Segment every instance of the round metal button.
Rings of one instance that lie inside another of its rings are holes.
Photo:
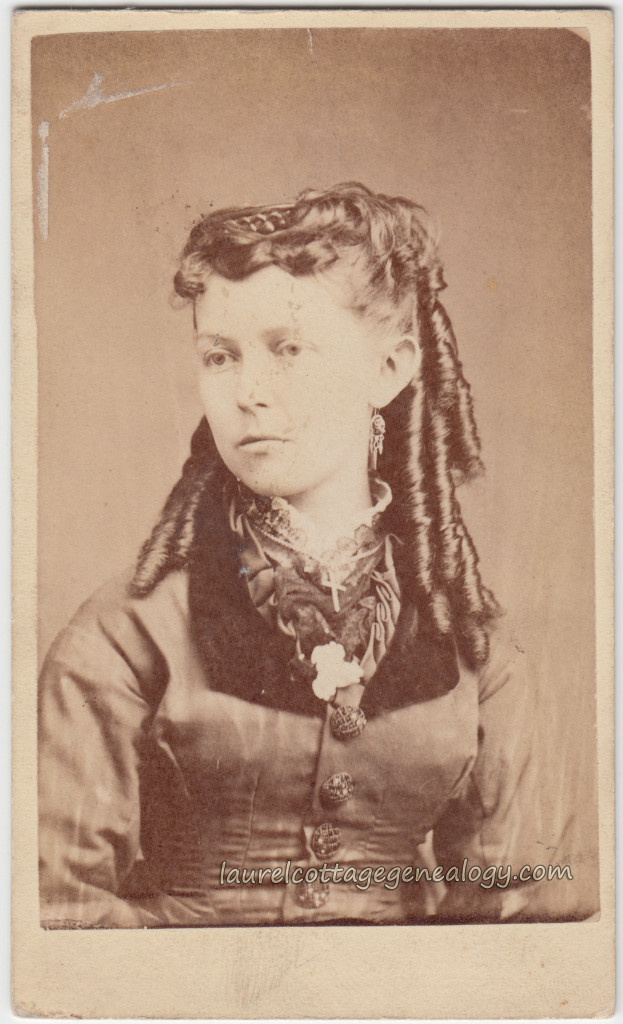
[[[332,775],[321,785],[320,795],[323,802],[329,804],[339,804],[350,799],[354,790],[354,786],[351,775],[347,772],[340,772]]]
[[[304,882],[297,888],[296,899],[299,904],[304,907],[310,909],[317,909],[324,905],[328,899],[330,890],[328,883],[323,883],[318,880],[313,882]]]
[[[344,740],[355,737],[361,734],[367,723],[366,715],[360,708],[347,705],[342,705],[336,709],[331,718],[330,723],[331,729],[335,737],[341,740]]]
[[[340,838],[341,832],[340,828],[329,823],[323,823],[316,828],[311,839],[311,845],[314,852],[318,857],[325,857],[335,852],[338,848],[340,844]]]

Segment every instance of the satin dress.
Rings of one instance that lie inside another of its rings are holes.
[[[337,592],[326,586],[315,605],[286,558],[279,565],[262,539],[233,515],[232,537],[245,535],[240,565],[250,604],[217,593],[222,579],[193,585],[212,602],[199,629],[188,571],[170,572],[147,597],[129,596],[129,573],[115,579],[86,602],[49,651],[41,677],[39,729],[40,884],[42,925],[51,928],[94,927],[116,928],[353,923],[395,924],[539,918],[533,884],[482,885],[482,873],[489,867],[543,863],[538,804],[538,771],[533,754],[534,694],[517,647],[493,636],[491,656],[483,671],[473,672],[460,661],[452,644],[429,637],[420,615],[402,602],[393,560],[398,540],[383,536],[366,586],[353,593],[353,615],[333,618],[329,602],[348,602],[348,585]],[[280,631],[302,664],[302,675],[269,681],[248,695],[223,637],[240,628],[240,644],[254,626]],[[305,677],[309,639],[325,622],[346,651],[359,647],[360,680],[338,688],[332,701],[315,698]],[[220,642],[223,655],[211,660]]]

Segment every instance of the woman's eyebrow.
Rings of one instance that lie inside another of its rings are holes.
[[[234,345],[236,344],[234,340],[217,332],[216,333],[204,332],[196,333],[195,337],[197,342],[201,341],[205,341],[210,343],[217,348],[220,343],[228,345]]]
[[[286,337],[292,337],[293,335],[299,333],[291,326],[283,325],[285,326],[278,326],[264,330],[261,333],[262,338],[269,344],[273,344],[282,340]]]

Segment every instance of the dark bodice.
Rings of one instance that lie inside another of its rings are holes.
[[[532,693],[518,669],[522,658],[495,644],[487,669],[479,675],[459,666],[458,682],[425,699],[420,691],[405,703],[410,680],[401,680],[401,705],[371,714],[361,734],[342,740],[331,728],[332,706],[326,705],[324,716],[294,712],[248,700],[216,686],[190,626],[187,573],[170,573],[149,597],[128,598],[126,577],[115,580],[86,603],[50,651],[41,679],[40,778],[42,920],[52,926],[114,926],[284,923],[333,920],[422,921],[433,915],[479,920],[515,912],[523,904],[516,891],[422,881],[393,884],[330,881],[325,887],[250,878],[250,870],[340,865],[357,869],[400,866],[470,865],[543,863],[535,829],[526,828],[535,781],[530,752],[533,717]],[[325,782],[344,774],[351,778],[347,799],[327,802]],[[357,704],[357,685],[338,699]],[[413,665],[419,679],[435,668]],[[237,884],[246,868],[246,884]]]

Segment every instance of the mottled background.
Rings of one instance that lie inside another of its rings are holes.
[[[170,305],[175,260],[193,220],[214,206],[285,201],[304,188],[353,179],[390,194],[404,193],[426,206],[440,225],[448,288],[444,295],[473,391],[488,475],[462,492],[464,510],[481,555],[483,573],[513,620],[517,642],[540,678],[544,788],[551,803],[552,838],[564,813],[569,822],[564,839],[577,882],[589,894],[596,882],[596,824],[593,617],[590,91],[590,44],[569,30],[464,30],[327,29],[75,34],[36,38],[33,43],[33,182],[42,156],[41,123],[48,122],[49,200],[47,221],[34,217],[40,408],[39,456],[40,510],[39,578],[41,655],[80,602],[101,582],[132,562],[180,468],[201,409],[195,389],[190,311]]]

